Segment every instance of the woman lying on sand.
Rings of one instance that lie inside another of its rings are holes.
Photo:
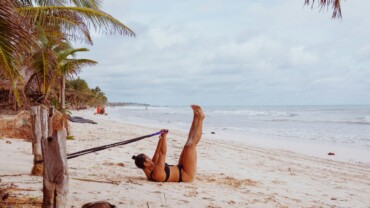
[[[194,116],[192,124],[189,133],[188,139],[183,149],[179,160],[178,165],[169,165],[165,162],[166,158],[167,146],[167,141],[166,137],[168,132],[167,130],[161,130],[161,134],[157,146],[156,150],[152,159],[150,159],[146,154],[141,154],[132,157],[135,161],[136,166],[142,169],[149,180],[160,182],[189,182],[193,181],[196,173],[197,159],[196,146],[199,142],[201,138],[202,132],[202,126],[205,115],[202,110],[200,106],[196,105],[192,105]]]

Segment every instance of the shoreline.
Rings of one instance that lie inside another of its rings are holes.
[[[342,144],[333,144],[322,142],[314,141],[308,140],[310,141],[300,141],[292,139],[287,139],[282,137],[264,136],[257,134],[253,134],[245,135],[242,138],[240,135],[236,136],[234,140],[228,140],[220,139],[227,135],[231,136],[226,133],[222,134],[215,139],[221,140],[227,142],[233,142],[236,144],[248,146],[265,149],[271,149],[276,150],[289,151],[298,154],[302,154],[308,156],[317,157],[323,159],[331,160],[341,162],[358,163],[362,163],[370,165],[370,153],[367,148]],[[328,153],[333,153],[336,155],[328,155]]]
[[[149,138],[135,143],[98,152],[73,159],[68,161],[70,179],[69,183],[68,206],[80,207],[86,203],[101,200],[106,200],[119,207],[269,207],[368,207],[370,191],[370,165],[366,164],[336,161],[309,156],[288,151],[242,145],[233,142],[216,140],[205,135],[198,146],[198,173],[195,181],[191,183],[160,183],[148,181],[140,169],[136,168],[131,156],[140,153],[153,154],[156,147],[157,137]],[[71,123],[71,132],[76,139],[67,141],[67,152],[70,153],[89,148],[112,143],[156,132],[158,128],[139,126],[116,121],[103,116],[94,116],[92,111],[72,111],[73,115],[95,120],[99,124],[89,124]],[[13,194],[37,197],[42,197],[42,177],[29,176],[32,166],[32,158],[31,143],[15,139],[0,139],[0,153],[1,161],[0,172],[2,183],[13,184],[19,188]],[[188,132],[173,130],[169,133],[167,160],[168,164],[176,164]],[[10,140],[11,144],[5,142]]]
[[[269,149],[289,151],[299,154],[303,154],[307,156],[319,157],[319,158],[343,162],[360,163],[364,163],[370,165],[370,149],[359,146],[354,146],[350,144],[333,143],[311,140],[304,140],[290,139],[282,136],[264,135],[256,133],[239,133],[223,131],[218,131],[211,135],[212,131],[205,126],[205,129],[209,130],[209,132],[204,131],[203,136],[214,140],[233,143],[237,145],[242,145],[248,147],[255,147],[265,149]],[[140,124],[137,122],[130,122],[123,119],[112,117],[109,114],[105,116],[99,116],[99,118],[120,122],[125,124],[134,125],[144,128],[160,129],[169,127],[161,127],[159,123],[155,125],[151,122],[147,122],[144,124]],[[84,116],[89,116],[95,109],[91,108],[86,110],[74,111]],[[187,132],[172,124],[165,124],[177,131]],[[107,113],[111,109],[111,107],[107,107]],[[328,155],[329,152],[336,155]],[[224,139],[226,138],[232,138],[230,139]]]

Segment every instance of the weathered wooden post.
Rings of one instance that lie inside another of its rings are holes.
[[[32,175],[42,176],[43,174],[43,165],[42,163],[38,163],[38,161],[42,161],[42,156],[41,139],[42,135],[41,130],[41,126],[40,113],[41,107],[39,106],[33,106],[35,107],[31,107],[31,122],[33,135],[32,146],[32,152],[34,156],[33,163],[34,161],[34,165],[31,172]]]
[[[43,208],[66,207],[67,200],[68,186],[68,179],[69,181],[67,165],[66,148],[66,133],[64,117],[59,113],[54,113],[54,109],[50,109],[50,113],[46,109],[41,111],[42,117],[48,117],[48,125],[44,126],[49,130],[43,129],[43,135],[41,141],[44,161],[43,198]]]

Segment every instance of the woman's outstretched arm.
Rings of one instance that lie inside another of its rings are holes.
[[[152,158],[152,160],[155,164],[159,162],[159,159],[161,153],[163,156],[163,152],[165,157],[167,150],[166,136],[168,132],[167,130],[162,129],[161,131],[162,133],[158,142],[156,150]],[[165,162],[164,160],[163,164]]]

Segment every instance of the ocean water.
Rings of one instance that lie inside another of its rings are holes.
[[[225,139],[241,141],[251,135],[257,135],[278,140],[288,140],[296,142],[313,142],[328,145],[343,145],[370,151],[370,106],[229,106],[211,107],[203,106],[206,116],[204,123],[204,134],[211,134],[212,131],[217,135],[234,135]],[[188,131],[192,120],[192,111],[190,107],[155,107],[129,106],[127,107],[117,107],[108,109],[109,116],[127,122],[142,125],[148,125],[156,127],[160,129],[164,128]]]

